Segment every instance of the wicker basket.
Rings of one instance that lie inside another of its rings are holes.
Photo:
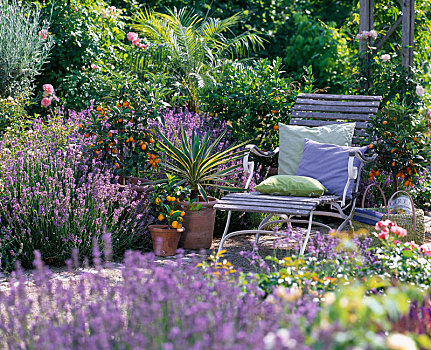
[[[399,226],[407,230],[407,236],[399,237],[398,240],[406,242],[414,241],[418,244],[422,244],[424,242],[425,232],[424,211],[420,209],[415,209],[410,195],[404,191],[398,191],[393,194],[389,200],[389,204],[397,193],[405,193],[411,199],[413,212],[412,214],[395,214],[389,213],[389,206],[386,205],[386,200],[384,197],[385,207],[381,208],[367,208],[365,209],[386,213],[383,217],[382,220],[388,219],[394,222]],[[375,231],[374,226],[361,223],[356,221],[352,221],[354,232],[362,232],[367,231],[370,233]],[[362,207],[364,207],[364,199],[369,186],[364,193],[362,203]]]

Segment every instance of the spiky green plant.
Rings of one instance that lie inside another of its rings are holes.
[[[144,51],[137,61],[137,67],[143,67],[146,63],[158,67],[162,66],[173,77],[173,85],[179,87],[182,93],[188,96],[188,109],[195,112],[198,107],[199,90],[205,86],[209,81],[213,81],[212,73],[215,67],[220,66],[225,58],[231,58],[244,56],[248,52],[263,44],[263,40],[256,32],[248,31],[236,36],[230,37],[225,33],[231,33],[230,29],[238,24],[244,17],[244,13],[238,13],[226,19],[219,19],[199,16],[190,9],[184,8],[179,10],[175,8],[166,14],[147,10],[138,12],[135,16],[135,24],[131,25],[149,42],[157,46],[156,52],[152,57],[152,62],[148,58]]]
[[[237,145],[233,144],[223,151],[216,151],[226,132],[222,133],[215,141],[211,142],[209,131],[201,139],[195,128],[193,128],[190,139],[186,134],[185,129],[181,126],[180,138],[174,132],[175,140],[173,144],[162,132],[158,131],[160,138],[159,147],[166,153],[168,160],[163,161],[161,165],[165,170],[181,179],[178,184],[187,183],[191,189],[191,199],[197,199],[199,194],[208,202],[208,198],[205,187],[211,186],[221,190],[234,191],[242,191],[242,189],[234,186],[236,181],[227,179],[227,176],[234,174],[242,165],[234,161],[243,157],[246,151],[240,148],[248,143],[246,142]]]

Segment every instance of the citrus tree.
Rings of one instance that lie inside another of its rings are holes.
[[[418,175],[421,170],[425,169],[429,155],[429,141],[425,135],[426,128],[426,119],[422,115],[407,107],[400,105],[394,104],[389,107],[383,109],[372,121],[371,139],[379,155],[378,161],[369,174],[370,180],[383,172],[391,174],[397,191],[399,183],[407,187],[412,187],[414,178]]]

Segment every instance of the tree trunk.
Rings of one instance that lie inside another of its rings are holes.
[[[192,189],[191,191],[190,198],[191,200],[198,199],[199,193],[198,189]]]

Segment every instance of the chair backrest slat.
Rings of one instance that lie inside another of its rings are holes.
[[[320,94],[310,94],[300,93],[293,107],[292,116],[290,124],[305,126],[319,126],[349,122],[356,122],[353,144],[358,144],[363,137],[367,135],[366,129],[370,118],[376,115],[382,96],[346,95]]]

